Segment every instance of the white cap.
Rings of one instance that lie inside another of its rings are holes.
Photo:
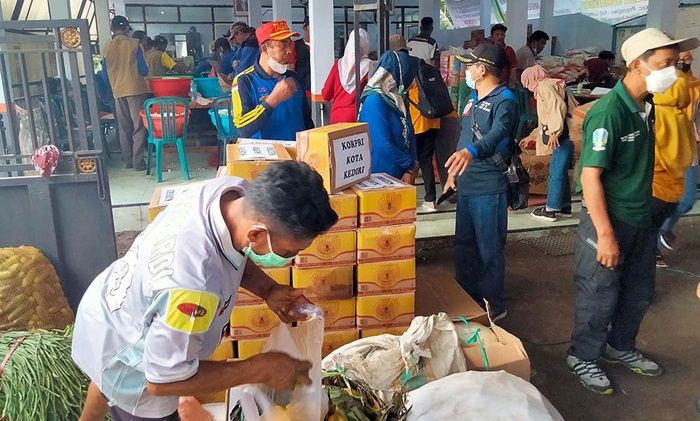
[[[633,35],[622,44],[621,50],[623,58],[628,65],[633,61],[637,59],[647,51],[663,47],[678,46],[680,52],[689,51],[697,48],[700,43],[697,38],[687,38],[675,40],[667,34],[656,28],[647,28]]]

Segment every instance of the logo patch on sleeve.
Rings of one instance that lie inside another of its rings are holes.
[[[592,150],[595,151],[605,151],[608,140],[608,131],[603,128],[599,128],[594,130],[592,134],[592,141],[593,145]]]
[[[203,333],[208,330],[216,314],[218,303],[218,297],[213,294],[205,292],[181,289],[169,290],[168,304],[166,314],[165,323],[170,328],[190,334],[195,333]]]

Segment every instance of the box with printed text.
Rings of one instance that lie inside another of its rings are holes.
[[[357,327],[362,330],[370,328],[393,327],[399,327],[409,325],[414,316],[415,300],[415,293],[403,293],[401,294],[391,294],[372,296],[365,296],[357,297],[357,304],[356,308],[357,316]]]
[[[324,332],[324,338],[322,348],[322,357],[324,357],[342,346],[352,342],[358,340],[360,336],[359,330],[355,329],[344,329],[346,330],[328,331]]]
[[[278,144],[284,147],[289,154],[293,160],[296,160],[296,142],[294,141],[275,140],[265,139],[241,138],[237,138],[237,144]]]
[[[358,214],[357,195],[351,190],[349,189],[329,196],[329,199],[331,207],[336,213],[338,217],[338,222],[328,231],[343,231],[354,230],[357,228]]]
[[[354,266],[331,266],[333,267],[311,268],[306,268],[294,267],[292,271],[292,284],[294,288],[303,288],[305,296],[312,300],[317,299],[327,300],[352,298],[353,294],[354,274]]]
[[[371,263],[365,263],[357,265],[357,290],[358,296],[369,295],[376,295],[392,293],[410,292],[414,292],[416,288],[416,267],[414,258],[413,259],[400,260]]]
[[[297,133],[297,160],[305,162],[315,169],[323,178],[324,186],[329,194],[334,194],[350,187],[362,181],[369,179],[371,172],[371,151],[368,125],[364,123],[339,123],[303,131]]]
[[[234,306],[233,310],[231,314],[230,327],[231,338],[238,340],[241,339],[254,339],[266,337],[274,327],[280,323],[280,319],[264,302],[263,304],[244,306]]]
[[[353,191],[358,195],[359,215],[359,227],[365,227],[404,224],[416,222],[416,188],[386,174],[373,174],[370,179],[354,186]]]
[[[334,266],[351,265],[355,264],[357,256],[357,240],[355,231],[341,231],[337,232],[329,232],[321,235],[316,238],[309,247],[301,251],[295,258],[295,265],[299,267],[317,267]]]
[[[291,267],[284,267],[282,268],[268,268],[262,270],[280,285],[290,285]],[[247,305],[255,305],[264,303],[264,300],[242,287],[240,287],[237,292],[235,304],[236,306]],[[251,261],[247,264],[253,264]]]
[[[411,259],[415,259],[415,235],[416,229],[414,224],[408,224],[406,225],[397,225],[367,228],[359,228],[357,234],[357,250],[358,264],[386,261]]]
[[[226,146],[227,171],[227,175],[240,177],[250,182],[254,180],[259,175],[272,163],[286,160],[291,160],[291,157],[284,147],[278,144],[230,144]]]
[[[314,300],[313,303],[322,309],[324,313],[324,325],[326,331],[332,330],[355,329],[356,301],[356,297],[351,298],[338,300]]]
[[[171,203],[177,198],[183,195],[193,188],[197,187],[202,183],[198,182],[194,182],[192,183],[158,187],[157,186],[153,193],[148,208],[148,216],[149,222],[153,222],[157,215],[161,212]]]

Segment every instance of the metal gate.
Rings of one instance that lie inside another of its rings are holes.
[[[47,21],[0,21],[0,82],[6,108],[0,116],[0,247],[30,245],[39,248],[52,262],[57,270],[70,303],[75,308],[91,280],[117,257],[106,163],[103,152],[104,144],[96,100],[97,96],[87,20],[51,20]],[[41,177],[32,165],[31,156],[36,149],[48,144],[55,145],[60,151],[59,165],[51,177]]]

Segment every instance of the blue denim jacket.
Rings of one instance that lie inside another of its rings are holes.
[[[506,190],[507,184],[503,171],[498,169],[490,159],[496,152],[508,162],[510,158],[514,144],[514,133],[517,122],[516,102],[514,93],[504,85],[500,85],[479,101],[476,90],[472,92],[462,114],[462,128],[457,150],[466,149],[470,151],[474,159],[463,175],[458,178],[458,192],[463,195],[482,195],[499,193]],[[479,131],[482,139],[476,139],[475,130]]]

